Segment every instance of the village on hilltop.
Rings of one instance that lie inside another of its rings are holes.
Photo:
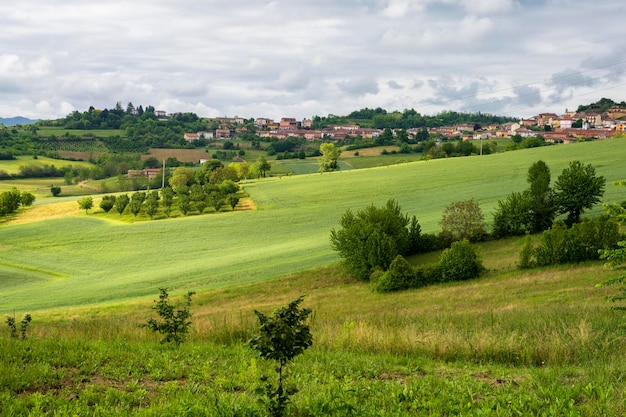
[[[541,113],[532,117],[513,122],[483,126],[468,124],[428,128],[428,134],[438,134],[446,138],[460,138],[464,140],[484,140],[496,138],[506,138],[518,135],[523,138],[541,135],[546,142],[557,143],[568,143],[586,139],[605,139],[613,136],[618,132],[626,132],[626,121],[620,120],[626,116],[626,109],[616,106],[603,113],[575,112],[566,111],[562,116],[554,113]],[[296,138],[303,138],[308,141],[320,140],[331,141],[340,141],[350,137],[375,138],[383,133],[383,129],[363,128],[358,125],[338,125],[320,129],[312,129],[312,119],[297,120],[293,118],[284,117],[278,122],[268,118],[258,118],[253,121],[257,131],[253,133],[260,138],[275,138],[279,139]],[[249,132],[242,117],[219,117],[214,119],[220,127],[212,131],[185,133],[183,138],[190,143],[200,139],[213,140],[224,140],[233,139],[243,132]],[[413,128],[406,131],[408,135],[416,136],[420,128]],[[163,118],[171,117],[163,111],[158,111],[158,117]]]

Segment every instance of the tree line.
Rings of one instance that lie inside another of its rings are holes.
[[[338,253],[346,270],[355,277],[373,283],[375,290],[383,292],[414,288],[434,283],[475,278],[484,271],[482,263],[470,243],[512,236],[541,233],[538,246],[528,238],[520,255],[520,264],[522,268],[598,259],[602,250],[613,250],[623,238],[615,218],[607,215],[582,221],[582,213],[599,203],[604,191],[605,177],[596,175],[594,166],[572,161],[560,174],[552,188],[550,184],[550,170],[545,162],[538,161],[529,168],[527,178],[529,188],[520,192],[512,192],[504,200],[500,200],[493,216],[493,229],[488,233],[481,209],[473,199],[453,202],[445,208],[440,223],[442,231],[435,234],[422,234],[417,217],[404,214],[393,198],[382,208],[371,206],[355,213],[348,209],[340,220],[340,227],[330,231],[331,247]],[[412,267],[406,260],[408,256],[440,249],[445,249],[436,265]],[[564,220],[557,220],[557,216],[562,216]]]

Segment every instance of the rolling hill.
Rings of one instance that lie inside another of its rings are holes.
[[[612,139],[474,157],[423,161],[371,169],[277,178],[247,182],[242,185],[256,202],[258,210],[128,224],[104,220],[96,214],[81,215],[27,224],[1,226],[0,234],[0,312],[45,309],[68,306],[113,303],[153,295],[158,287],[167,286],[178,291],[216,288],[267,280],[338,261],[338,257],[329,247],[329,230],[338,225],[341,215],[348,209],[358,210],[370,204],[380,205],[390,198],[396,199],[406,213],[417,216],[424,232],[437,232],[439,220],[444,207],[453,201],[476,198],[489,222],[497,201],[511,192],[524,189],[527,169],[535,160],[543,159],[551,169],[553,181],[572,159],[595,165],[597,172],[608,179],[604,201],[624,200],[623,188],[611,186],[610,181],[625,179],[626,139]]]

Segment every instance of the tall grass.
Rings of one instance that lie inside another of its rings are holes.
[[[314,310],[312,329],[315,345],[291,365],[289,380],[300,388],[289,409],[291,416],[330,415],[405,416],[414,415],[477,415],[490,416],[549,415],[553,416],[624,415],[625,372],[623,333],[618,332],[623,316],[610,310],[604,299],[607,290],[594,288],[594,284],[615,274],[597,262],[552,269],[540,269],[521,272],[510,268],[471,282],[433,286],[401,293],[383,295],[372,292],[368,284],[344,276],[338,266],[328,266],[277,280],[211,290],[198,294],[192,304],[193,333],[179,349],[158,344],[159,337],[137,326],[153,315],[150,302],[135,302],[124,305],[62,309],[36,314],[27,340],[10,340],[0,329],[0,415],[92,414],[161,415],[264,415],[254,395],[260,376],[271,372],[271,365],[260,360],[245,344],[255,332],[257,325],[253,310],[269,311],[305,293],[305,305]],[[486,260],[519,244],[514,239],[482,246]]]

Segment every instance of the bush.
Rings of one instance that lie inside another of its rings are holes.
[[[570,230],[562,223],[557,223],[550,229],[544,232],[541,237],[541,243],[533,252],[536,265],[540,266],[555,265],[566,263],[574,263],[599,259],[599,251],[614,249],[621,238],[618,224],[607,216],[600,217],[574,224]]]
[[[532,214],[530,208],[529,192],[513,192],[507,196],[505,200],[498,201],[498,207],[493,216],[493,227],[492,232],[493,236],[498,238],[510,236],[522,235],[530,231],[532,220]]]
[[[474,247],[466,240],[462,240],[452,244],[451,248],[444,250],[440,258],[441,278],[443,282],[468,280],[478,277],[485,270]]]
[[[519,269],[528,269],[533,267],[534,263],[532,259],[533,251],[532,237],[528,234],[525,239],[523,247],[520,256]]]
[[[411,288],[418,288],[442,282],[442,270],[439,264],[433,265],[425,265],[419,266],[414,268],[414,275],[413,282]]]
[[[264,396],[260,399],[265,405],[267,410],[271,416],[283,416],[291,395],[298,391],[294,388],[284,388],[285,377],[284,368],[294,357],[303,353],[313,342],[309,326],[307,322],[312,310],[307,308],[298,308],[303,299],[302,295],[285,307],[274,311],[269,317],[258,311],[254,310],[259,320],[259,334],[249,341],[249,346],[258,352],[262,358],[275,361],[278,380],[276,384],[271,383],[268,377],[264,375],[260,378],[264,385],[259,391]]]
[[[185,339],[191,325],[189,320],[192,315],[189,309],[191,304],[191,299],[195,292],[188,292],[186,296],[186,301],[184,305],[174,305],[170,302],[168,293],[166,288],[161,288],[159,299],[152,308],[163,321],[158,321],[149,317],[146,324],[139,325],[140,327],[146,327],[154,332],[158,332],[165,336],[160,343],[165,343],[174,342],[176,346],[180,345]]]
[[[404,290],[413,287],[415,284],[415,270],[403,256],[399,255],[391,263],[388,270],[376,281],[374,289],[378,292],[388,292]]]

